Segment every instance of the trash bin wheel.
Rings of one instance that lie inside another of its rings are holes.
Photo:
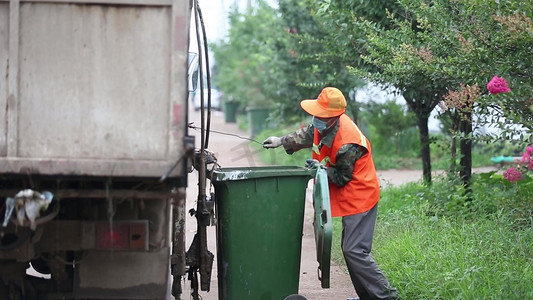
[[[293,294],[291,295],[290,295],[284,298],[284,300],[307,300],[307,298],[305,298],[305,297],[298,294]]]

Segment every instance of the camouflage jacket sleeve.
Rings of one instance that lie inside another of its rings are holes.
[[[327,170],[329,180],[336,185],[343,186],[352,180],[352,175],[355,163],[358,159],[365,155],[367,151],[364,147],[354,144],[348,144],[341,146],[337,154],[337,162],[335,167],[328,167]],[[311,124],[306,127],[300,129],[294,132],[281,137],[281,141],[286,153],[291,154],[299,150],[312,147],[314,128]]]
[[[366,154],[367,150],[363,147],[356,144],[346,144],[341,146],[337,154],[337,159],[335,167],[327,167],[328,180],[338,186],[343,186],[347,184],[352,179],[352,175],[355,164],[356,161],[364,155]]]
[[[311,124],[306,127],[304,127],[294,132],[281,137],[281,141],[286,153],[291,154],[295,152],[304,148],[308,148],[312,147],[313,139],[314,128]]]

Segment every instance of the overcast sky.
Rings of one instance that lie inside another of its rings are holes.
[[[228,13],[232,7],[236,6],[243,8],[247,6],[247,1],[241,0],[199,0],[199,3],[202,14],[208,42],[215,42],[223,38],[226,34],[228,27],[227,19]],[[191,51],[196,51],[197,47],[196,34],[196,28],[194,15],[192,15],[191,20],[191,46],[190,44]]]
[[[228,12],[232,10],[233,7],[238,7],[241,12],[250,5],[253,6],[256,0],[198,0],[199,5],[201,10],[208,42],[216,42],[225,37],[229,26],[228,23]],[[191,41],[190,50],[196,52],[197,50],[195,20],[194,15],[191,16]],[[277,0],[266,0],[272,6],[277,7]]]

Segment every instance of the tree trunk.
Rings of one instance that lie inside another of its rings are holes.
[[[418,126],[420,138],[421,150],[421,156],[423,167],[423,179],[425,184],[429,186],[432,182],[431,169],[430,144],[428,122],[429,117],[425,115],[417,115]]]
[[[450,170],[450,174],[455,174],[456,170],[456,156],[457,158],[456,149],[457,145],[456,138],[455,136],[452,136],[451,145],[451,151],[450,155],[451,155],[450,167],[449,172]]]
[[[456,176],[456,171],[457,149],[457,140],[456,136],[460,126],[460,119],[457,114],[456,112],[451,112],[450,115],[451,123],[451,127],[450,129],[452,133],[450,154],[451,158],[450,164],[450,168],[449,172],[455,176]]]
[[[460,166],[461,164],[460,173],[460,177],[466,189],[466,193],[469,194],[471,190],[470,189],[470,182],[472,174],[472,136],[472,117],[471,113],[463,113],[464,117],[461,121],[460,130],[462,133],[462,137],[460,143],[460,151],[461,155]]]
[[[418,124],[421,152],[421,156],[423,168],[423,176],[424,184],[429,186],[432,182],[431,169],[430,146],[428,123],[431,112],[438,102],[439,101],[429,101],[434,97],[440,101],[442,95],[436,96],[432,93],[427,95],[427,101],[416,101],[412,96],[413,92],[407,91],[403,93],[403,95],[405,100],[410,109],[416,114]]]

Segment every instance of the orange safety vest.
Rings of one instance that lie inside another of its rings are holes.
[[[364,147],[368,150],[366,154],[356,161],[352,174],[352,178],[346,185],[341,187],[329,182],[329,187],[331,211],[333,217],[351,215],[368,211],[375,206],[379,199],[380,191],[379,183],[372,156],[372,152],[370,142],[363,134],[355,123],[347,116],[344,113],[339,119],[339,129],[330,148],[323,144],[319,151],[318,146],[321,138],[317,129],[315,129],[312,149],[313,151],[313,158],[318,160],[327,167],[335,167],[337,153],[341,146],[347,144],[356,144]]]

